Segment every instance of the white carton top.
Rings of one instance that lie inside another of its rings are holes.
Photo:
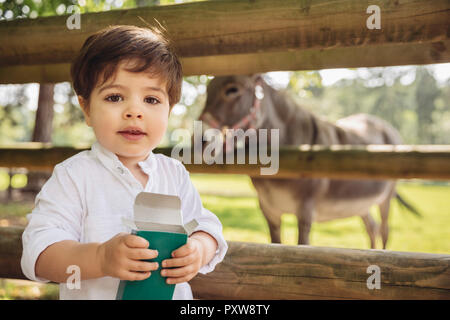
[[[123,223],[131,229],[145,231],[156,231],[171,232],[187,234],[191,234],[198,225],[197,221],[193,220],[184,226],[181,210],[181,202],[180,198],[176,196],[145,192],[141,192],[136,197],[134,207],[134,220],[122,218]]]

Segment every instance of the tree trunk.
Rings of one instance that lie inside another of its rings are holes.
[[[41,84],[39,91],[38,108],[36,114],[35,126],[34,129],[32,139],[33,142],[51,142],[52,126],[53,117],[54,113],[53,106],[54,102],[53,98],[54,90],[54,84]]]
[[[35,125],[32,137],[32,142],[51,142],[52,126],[54,111],[53,107],[54,101],[53,97],[54,93],[54,84],[51,83],[47,84],[40,84],[39,92],[38,105],[36,113]],[[39,192],[43,185],[48,179],[50,176],[49,172],[43,171],[37,171],[33,172],[28,172],[28,182],[23,191],[31,197],[33,198]]]

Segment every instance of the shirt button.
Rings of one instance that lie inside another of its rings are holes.
[[[125,172],[123,168],[121,167],[117,167],[118,170],[120,174],[124,174]]]

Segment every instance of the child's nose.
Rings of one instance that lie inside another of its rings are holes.
[[[125,118],[130,119],[135,118],[142,119],[142,117],[143,117],[141,113],[136,113],[128,112],[125,114]]]
[[[141,119],[143,118],[143,114],[141,110],[139,108],[135,108],[131,107],[133,108],[128,108],[124,113],[124,118],[127,119],[132,119],[134,118]]]

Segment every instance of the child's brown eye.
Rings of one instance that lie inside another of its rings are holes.
[[[156,104],[161,102],[157,99],[153,97],[149,97],[145,99],[147,100],[145,101],[147,101],[151,104]]]
[[[120,98],[120,95],[110,95],[112,96],[108,96],[105,100],[112,102],[116,102],[120,101],[117,99]]]

